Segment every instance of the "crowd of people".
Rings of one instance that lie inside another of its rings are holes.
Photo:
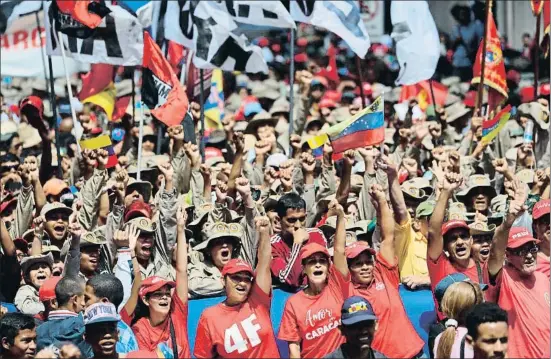
[[[509,67],[510,103],[516,107],[509,120],[491,144],[481,140],[483,119],[470,99],[471,53],[477,50],[478,19],[464,18],[469,7],[454,9],[458,24],[450,39],[442,35],[443,51],[437,75],[449,91],[445,105],[424,106],[418,98],[400,99],[400,88],[387,86],[395,71],[392,44],[376,43],[361,68],[367,82],[359,83],[353,55],[333,34],[307,27],[297,41],[295,88],[288,89],[288,50],[276,35],[257,40],[270,64],[269,75],[225,73],[223,117],[218,128],[201,128],[201,105],[191,101],[190,110],[196,133],[185,133],[183,125],[166,127],[147,112],[129,110],[117,122],[109,122],[102,107],[67,99],[64,89],[56,90],[58,119],[52,116],[49,92],[37,82],[15,79],[2,88],[0,243],[0,358],[280,358],[282,342],[291,358],[435,358],[544,358],[550,356],[550,213],[549,84],[543,85],[539,97],[526,98],[518,70]],[[349,118],[384,93],[385,142],[336,154],[328,141],[321,152],[310,147],[309,139],[335,124]],[[426,344],[409,318],[400,294],[401,287],[411,291],[432,290],[437,320],[431,325]],[[225,297],[201,313],[191,351],[188,332],[188,304],[205,297]],[[73,134],[78,124],[86,140],[109,134],[113,148],[83,149]],[[285,304],[280,324],[270,318],[274,288],[293,293]],[[338,78],[328,75],[327,46],[337,52]],[[117,71],[117,84],[128,82],[134,71]],[[70,84],[77,94],[80,81],[75,77]],[[71,106],[76,109],[77,123],[72,122]],[[519,55],[529,58],[533,52],[523,50]]]

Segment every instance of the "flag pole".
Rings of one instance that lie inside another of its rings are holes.
[[[383,138],[383,142],[380,145],[380,154],[381,156],[384,155],[384,148],[385,142]],[[384,96],[385,94],[383,90],[381,98],[382,100],[383,117],[384,119]]]
[[[539,67],[539,58],[540,36],[541,16],[541,12],[537,15],[536,26],[535,42],[534,61],[534,99],[532,100],[536,101],[538,96],[538,89]]]
[[[80,146],[79,142],[81,138],[82,134],[78,132],[77,128],[82,131],[82,129],[76,115],[76,113],[73,102],[73,95],[71,86],[69,73],[66,62],[65,46],[61,32],[58,32],[58,37],[60,44],[61,51],[63,63],[64,67],[68,93],[69,97],[69,102],[73,123],[73,128],[74,128],[77,141],[77,151],[80,158]]]
[[[132,94],[131,100],[132,108],[132,121],[136,122],[135,121],[135,94],[136,96],[135,88],[135,67],[134,67],[131,80]]]
[[[293,128],[294,106],[294,86],[295,64],[295,29],[291,27],[290,32],[290,60],[289,81],[290,87],[289,106],[290,104],[289,111],[289,139],[293,133]],[[293,156],[292,149],[291,141],[289,140],[289,158]]]
[[[138,144],[137,175],[137,180],[140,181],[141,179],[142,156],[143,136],[143,123],[145,114],[144,113],[144,106],[143,99],[140,98],[141,105],[140,108],[141,116],[140,114],[139,125],[139,135]]]
[[[205,150],[204,152],[205,144],[204,138],[205,128],[205,122],[204,105],[205,101],[204,86],[204,70],[200,68],[200,106],[201,104],[200,119],[201,129],[200,134],[201,138],[200,143],[200,149],[203,162],[205,161]]]
[[[478,111],[478,115],[482,117],[481,109],[483,101],[484,80],[485,76],[485,60],[486,54],[487,38],[489,18],[491,11],[492,4],[492,0],[486,0],[486,14],[484,26],[483,46],[481,56],[482,60],[481,65],[481,76],[478,88],[476,107],[475,107]]]
[[[364,93],[363,83],[363,79],[361,67],[361,61],[360,57],[356,55],[356,64],[357,72],[360,83],[360,94],[362,102],[362,107],[365,108],[366,106],[366,101]]]
[[[431,79],[429,79],[429,84],[431,97],[434,110],[436,110],[436,102],[434,93],[433,84],[433,80]]]
[[[57,157],[57,178],[62,179],[61,157],[60,150],[59,128],[59,124],[57,120],[57,109],[55,92],[54,85],[53,66],[51,56],[48,56],[49,74],[50,80],[49,78],[50,86],[50,100],[54,121],[55,141]],[[78,147],[78,140],[77,142],[77,149]]]
[[[41,56],[44,74],[44,76],[47,82],[48,73],[46,67],[46,63],[43,51],[44,47],[42,36],[42,32],[40,26],[40,22],[38,14],[38,12],[35,12],[35,16],[37,29],[39,37],[41,50]]]

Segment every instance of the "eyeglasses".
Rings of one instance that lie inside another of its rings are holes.
[[[529,253],[533,255],[536,255],[539,250],[539,246],[535,245],[531,247],[526,247],[519,250],[509,250],[513,255],[520,256],[525,256]]]
[[[233,282],[237,284],[238,283],[244,282],[247,283],[252,283],[253,279],[253,277],[252,276],[240,275],[230,275],[229,277],[232,281]]]
[[[304,223],[306,219],[306,216],[302,216],[304,217],[294,218],[285,218],[285,220],[289,223],[293,224],[299,221],[302,223]]]
[[[150,294],[149,297],[156,300],[159,300],[165,297],[168,298],[172,297],[170,292],[154,292]]]
[[[315,265],[319,263],[320,264],[324,265],[328,265],[328,259],[324,257],[320,257],[316,258],[309,258],[305,260],[305,264],[308,265]]]

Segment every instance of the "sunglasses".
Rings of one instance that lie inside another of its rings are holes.
[[[243,282],[251,284],[253,280],[253,278],[252,276],[242,275],[230,275],[229,277],[232,281],[233,282],[237,284]]]
[[[293,224],[299,221],[302,223],[304,223],[306,219],[306,216],[302,216],[304,217],[294,218],[285,218],[285,220],[289,223]]]
[[[13,164],[11,165],[2,165],[0,168],[0,172],[2,173],[6,173],[11,171],[12,170],[17,170],[19,166],[19,164]]]
[[[65,213],[49,213],[45,215],[46,221],[57,221],[61,219],[63,221],[68,221],[69,219],[69,215]]]
[[[521,256],[521,257],[525,256],[529,253],[533,255],[536,255],[539,250],[539,246],[535,245],[534,246],[517,250],[509,250],[510,253],[517,256]]]

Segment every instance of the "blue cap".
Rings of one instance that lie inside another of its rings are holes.
[[[345,300],[341,312],[341,321],[343,325],[352,325],[364,321],[369,321],[378,320],[374,312],[371,304],[365,298],[358,296],[352,296]]]
[[[117,322],[121,319],[114,304],[110,303],[105,303],[101,302],[92,305],[87,308],[84,313],[84,324],[87,325],[106,322]]]
[[[446,291],[451,285],[457,282],[471,281],[469,277],[462,273],[454,273],[448,275],[439,281],[435,287],[434,292],[435,297],[440,304]],[[479,284],[481,290],[483,291],[487,289],[489,285],[483,284]]]
[[[318,85],[322,84],[320,80],[318,79],[313,79],[311,82],[310,86]]]
[[[256,114],[262,112],[262,108],[259,102],[253,102],[246,105],[245,104],[244,110],[244,114],[245,116],[249,116],[253,114]]]

